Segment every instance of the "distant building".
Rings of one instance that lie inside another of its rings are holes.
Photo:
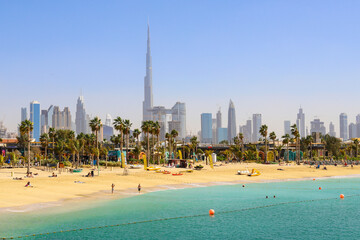
[[[202,113],[201,116],[201,142],[204,143],[211,143],[212,141],[212,114],[210,113]]]
[[[304,115],[303,110],[301,107],[299,110],[299,114],[298,112],[297,117],[296,124],[301,138],[306,137],[305,134],[305,113]]]
[[[52,119],[53,119],[54,106],[52,105],[48,108],[47,112],[48,118],[48,127],[51,128],[53,127]]]
[[[339,117],[340,121],[340,138],[342,138],[344,140],[348,140],[348,123],[347,114],[345,113],[341,113]]]
[[[36,142],[39,142],[40,134],[41,130],[40,109],[40,103],[36,101],[32,101],[30,104],[30,121],[33,122],[33,130],[31,133],[31,137],[35,139]]]
[[[7,128],[4,126],[2,121],[0,121],[0,138],[6,138],[7,136]]]
[[[48,129],[47,130],[48,126],[48,111],[46,110],[41,110],[41,134],[46,133],[47,133]]]
[[[356,138],[360,138],[360,115],[359,113],[356,117],[356,128],[357,134]]]
[[[236,123],[235,108],[234,103],[230,100],[228,112],[228,139],[229,143],[232,143],[234,138],[235,137],[237,133],[236,132]]]
[[[212,120],[212,142],[213,144],[217,144],[218,143],[217,140],[217,119],[215,118],[213,119]]]
[[[21,108],[21,122],[27,119],[28,119],[27,114],[27,108],[25,107],[26,108]]]
[[[174,121],[179,122],[180,126],[180,127],[178,130],[178,138],[182,140],[183,139],[185,139],[186,135],[186,108],[185,103],[177,102],[174,105],[171,110],[172,121]]]
[[[313,133],[319,133],[324,136],[326,133],[326,129],[324,125],[324,122],[321,122],[320,119],[314,119],[311,123],[310,121],[311,126],[311,130],[310,131],[313,136]]]
[[[329,135],[333,137],[336,137],[336,134],[334,124],[331,122],[330,121],[329,128]]]
[[[216,115],[216,128],[222,128],[222,118],[221,109],[219,109]]]
[[[284,123],[284,135],[288,134],[291,135],[291,122],[289,120],[285,120]]]
[[[217,131],[217,143],[219,143],[225,140],[228,140],[227,133],[227,131],[228,133],[227,128],[218,128]]]
[[[252,119],[253,127],[253,134],[252,141],[255,142],[259,141],[260,137],[260,135],[259,131],[261,127],[262,123],[262,119],[261,114],[253,114],[253,121]]]
[[[249,143],[251,142],[252,134],[252,125],[251,120],[247,120],[246,125],[244,125],[240,126],[239,131],[239,132],[243,134],[244,140],[243,138],[244,142],[245,143]]]
[[[181,131],[181,122],[179,121],[169,121],[168,124],[169,128],[169,132],[173,131],[171,130],[176,130],[179,134]],[[177,140],[181,140],[186,138],[182,138],[181,139],[180,134],[176,137]]]
[[[350,140],[356,138],[357,134],[356,124],[352,123],[350,123],[349,126],[349,138]]]
[[[115,135],[114,134],[114,128],[110,126],[106,125],[104,125],[102,126],[103,134],[103,140],[107,139],[105,140],[110,141],[111,136]]]
[[[168,108],[167,110],[164,106],[154,106],[151,110],[152,121],[157,122],[159,123],[160,127],[160,131],[159,138],[161,141],[165,140],[165,134],[169,132],[169,123],[171,120],[172,119],[171,112]]]
[[[88,114],[86,114],[84,102],[84,97],[82,96],[80,96],[77,101],[76,114],[75,122],[76,126],[76,134],[85,133],[83,134],[90,133],[89,123],[90,119]]]
[[[110,114],[107,114],[106,116],[105,125],[108,126],[112,126],[113,125],[112,122],[112,118]]]

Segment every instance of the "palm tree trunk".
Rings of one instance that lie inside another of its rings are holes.
[[[129,134],[127,134],[126,137],[126,156],[127,164],[129,161],[129,150],[128,152],[129,144]]]
[[[265,163],[267,163],[267,141],[265,137]]]
[[[148,154],[147,155],[149,158],[147,162],[147,168],[149,165],[150,157],[149,154],[150,156],[150,151],[149,146],[150,148],[150,142],[148,141],[150,141],[149,137],[149,133],[147,133],[147,152]]]
[[[160,164],[160,158],[159,153],[157,157],[158,163],[159,166]],[[159,149],[159,135],[157,135],[157,143]]]
[[[27,174],[30,174],[30,129],[28,132],[28,163],[27,170]]]
[[[97,161],[98,175],[100,175],[100,169],[99,160],[99,156],[98,141],[98,131],[95,131],[96,135],[96,145],[97,153],[96,151],[97,157]]]

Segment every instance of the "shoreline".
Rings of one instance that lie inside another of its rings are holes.
[[[127,189],[115,190],[112,195],[110,190],[102,190],[80,196],[76,198],[64,198],[56,201],[42,202],[10,207],[0,207],[0,213],[14,214],[29,213],[38,210],[42,212],[46,212],[50,209],[56,211],[65,212],[73,210],[87,209],[102,203],[103,202],[116,200],[138,196],[137,188],[125,188]],[[192,188],[211,187],[215,186],[238,185],[243,184],[266,183],[288,182],[297,181],[309,181],[314,179],[318,180],[331,179],[360,178],[360,174],[352,174],[348,175],[339,175],[315,177],[290,178],[274,179],[262,179],[246,180],[244,179],[232,181],[216,181],[208,182],[190,183],[168,184],[158,185],[141,189],[142,191],[141,195],[154,192],[173,190],[178,190]]]

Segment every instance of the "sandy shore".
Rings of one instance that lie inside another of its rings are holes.
[[[228,164],[211,169],[208,165],[203,170],[190,173],[185,173],[181,176],[174,176],[170,174],[165,174],[145,171],[141,169],[129,169],[127,177],[123,175],[123,169],[117,168],[101,169],[100,176],[97,176],[97,171],[95,171],[95,177],[91,178],[83,177],[90,169],[86,169],[81,173],[61,173],[55,172],[59,176],[55,178],[49,177],[52,172],[47,172],[39,170],[33,169],[31,171],[38,174],[33,178],[24,178],[27,169],[0,169],[0,208],[16,208],[29,205],[56,202],[67,200],[83,199],[98,196],[113,198],[115,196],[132,196],[137,194],[137,186],[140,182],[144,192],[166,189],[170,189],[181,186],[188,187],[193,187],[220,184],[225,184],[228,182],[235,182],[240,183],[270,181],[283,180],[294,180],[304,178],[312,178],[353,175],[360,174],[360,166],[348,167],[336,166],[327,166],[328,170],[316,169],[314,167],[293,165],[289,166],[269,165],[253,164]],[[247,167],[250,171],[254,167],[261,172],[261,176],[251,177],[236,174],[238,170],[243,170]],[[115,183],[115,194],[111,195],[111,184]],[[176,173],[184,169],[171,169],[161,168]],[[32,188],[23,187],[29,181],[31,182]],[[21,177],[25,180],[13,180],[14,177]],[[76,180],[85,183],[75,183]],[[280,168],[284,170],[276,170]],[[11,175],[13,171],[13,177]]]

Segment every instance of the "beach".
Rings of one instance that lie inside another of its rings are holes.
[[[124,169],[120,168],[101,168],[99,177],[95,171],[95,177],[84,177],[91,169],[85,169],[80,173],[61,172],[53,171],[58,177],[50,177],[53,172],[33,169],[30,170],[36,175],[32,178],[24,178],[26,174],[26,168],[4,169],[0,169],[0,209],[19,208],[32,205],[75,200],[85,201],[94,197],[105,198],[116,198],[134,196],[137,192],[137,187],[140,183],[142,187],[142,193],[170,189],[237,183],[262,182],[273,181],[284,181],[341,176],[354,176],[360,173],[360,166],[349,167],[337,166],[327,166],[327,170],[317,169],[313,166],[305,165],[298,166],[293,164],[280,166],[277,164],[268,165],[252,163],[238,163],[234,164],[227,164],[220,166],[215,166],[212,170],[209,165],[199,171],[195,170],[191,173],[183,173],[183,175],[176,176],[148,171],[141,169],[128,169],[128,175],[123,175]],[[261,172],[261,176],[250,177],[243,175],[237,175],[237,170],[245,170],[246,168],[251,171],[254,167]],[[162,168],[162,170],[168,170],[175,174],[186,169],[177,169]],[[111,194],[111,185],[115,183],[114,194]],[[29,180],[33,187],[24,187]],[[23,178],[22,180],[13,180],[14,177]]]

